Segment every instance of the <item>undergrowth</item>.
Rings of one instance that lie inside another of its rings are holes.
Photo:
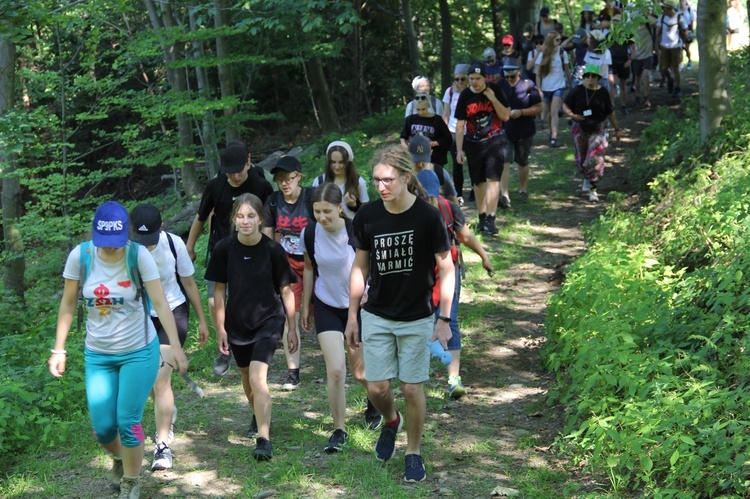
[[[633,213],[613,207],[588,232],[589,251],[574,264],[560,292],[551,299],[546,323],[549,339],[544,355],[546,366],[560,375],[549,403],[560,402],[568,407],[565,432],[557,446],[610,478],[612,490],[636,492],[651,497],[709,497],[745,495],[750,491],[748,449],[750,418],[748,339],[750,292],[745,282],[750,274],[750,204],[745,187],[750,183],[750,153],[746,150],[750,129],[750,97],[744,88],[748,73],[747,57],[738,55],[731,62],[733,114],[706,143],[701,143],[697,120],[674,121],[661,111],[643,136],[632,175],[634,185],[649,178],[649,203]],[[686,101],[686,110],[697,110],[697,101]]]

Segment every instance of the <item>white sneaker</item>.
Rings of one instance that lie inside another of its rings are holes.
[[[590,190],[589,193],[589,201],[592,202],[598,202],[599,200],[598,194],[597,194],[596,190]]]
[[[172,468],[172,456],[170,448],[163,442],[158,444],[154,453],[154,457],[153,462],[151,467],[152,471],[157,470],[164,470]]]
[[[584,179],[583,181],[582,188],[582,192],[587,193],[591,191],[590,185],[590,181],[588,179]]]

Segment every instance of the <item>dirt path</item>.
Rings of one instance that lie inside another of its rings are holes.
[[[249,414],[236,370],[219,380],[208,375],[200,381],[208,397],[200,400],[183,387],[175,393],[180,412],[175,443],[175,469],[157,473],[144,472],[144,496],[223,497],[254,497],[319,497],[426,496],[487,497],[496,486],[522,490],[521,497],[566,497],[566,490],[577,489],[577,493],[608,490],[606,479],[582,473],[553,452],[552,445],[564,426],[562,407],[547,407],[547,391],[555,378],[541,369],[540,351],[545,341],[546,300],[560,287],[566,266],[585,250],[581,227],[602,214],[608,202],[590,203],[580,196],[580,183],[568,158],[561,188],[538,189],[545,172],[544,161],[572,156],[569,128],[562,119],[559,137],[563,148],[551,151],[546,130],[538,133],[532,160],[541,165],[533,170],[530,185],[531,202],[498,215],[498,225],[515,228],[494,239],[485,238],[485,246],[510,265],[497,271],[499,276],[466,281],[462,293],[462,314],[473,317],[463,329],[467,339],[462,362],[462,377],[471,393],[457,402],[445,397],[444,373],[435,371],[435,379],[427,383],[428,407],[424,452],[428,459],[428,480],[417,488],[401,486],[402,456],[384,471],[396,489],[383,489],[366,481],[376,464],[371,449],[376,436],[361,429],[350,430],[351,437],[347,452],[337,457],[321,454],[330,429],[320,422],[327,418],[324,363],[314,340],[308,336],[303,341],[305,387],[292,393],[278,391],[283,377],[283,358],[276,359],[269,378],[274,399],[274,447],[279,456],[262,469],[249,457],[254,444],[244,436]],[[637,144],[641,129],[649,123],[654,110],[617,116],[625,132],[623,142],[610,148],[606,173],[599,191],[627,190],[626,152]],[[76,497],[101,497],[101,471],[109,466],[103,457],[91,457],[87,465],[72,477],[69,470],[48,479]],[[356,424],[360,416],[363,391],[352,384],[360,408],[348,407],[348,419]],[[555,492],[536,495],[529,487],[548,479],[546,490]],[[665,91],[655,87],[651,102],[666,102]],[[144,469],[148,469],[153,446],[149,441]],[[467,221],[473,222],[477,215],[467,206]],[[693,79],[683,89],[697,91]],[[400,434],[398,444],[402,453],[405,437]],[[523,250],[523,259],[507,253]],[[64,451],[51,457],[66,460]]]

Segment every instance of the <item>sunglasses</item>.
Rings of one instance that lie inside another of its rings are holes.
[[[600,78],[600,75],[592,73],[585,73],[583,76],[583,78]]]
[[[457,77],[453,79],[455,80],[453,81],[460,82],[466,81],[466,77]]]
[[[417,95],[419,96],[415,96],[414,100],[417,101],[424,100],[424,101],[428,100],[428,96],[424,95]]]
[[[504,72],[505,79],[506,78],[514,78],[518,76],[517,71],[516,69],[516,71],[508,72]]]
[[[503,47],[507,48],[512,47],[512,44],[503,44]]]

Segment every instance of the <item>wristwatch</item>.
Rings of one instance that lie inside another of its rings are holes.
[[[443,321],[447,323],[450,322],[450,317],[444,316],[439,316],[438,319]]]

